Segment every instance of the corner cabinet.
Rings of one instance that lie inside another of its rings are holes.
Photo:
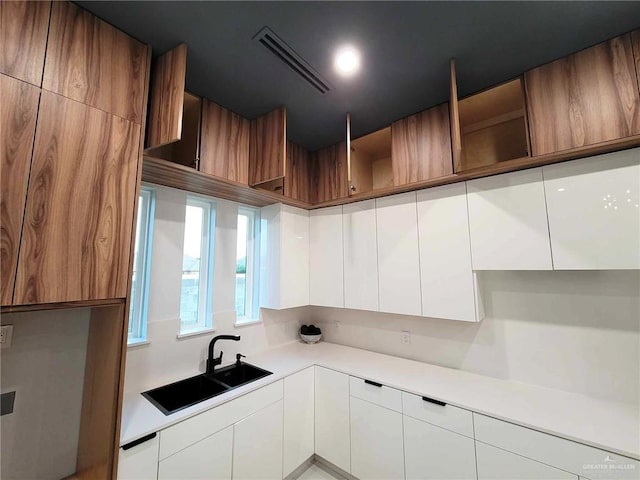
[[[343,259],[343,206],[338,206],[310,211],[310,265],[309,269],[310,289],[310,305],[344,308]]]
[[[283,398],[284,405],[283,440],[283,477],[285,478],[314,454],[314,408],[315,382],[314,367],[312,366],[285,378]]]
[[[281,204],[276,204],[261,208],[260,290],[260,307],[275,309],[283,309],[309,305],[309,211]]]
[[[640,149],[632,149],[549,166],[543,167],[544,182],[554,268],[558,270],[585,270],[640,269]]]

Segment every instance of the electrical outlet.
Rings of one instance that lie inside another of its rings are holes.
[[[411,344],[411,333],[408,331],[402,331],[401,338],[401,343],[406,345]]]
[[[0,344],[1,348],[7,348],[11,346],[12,337],[13,331],[13,325],[2,325],[0,328]]]

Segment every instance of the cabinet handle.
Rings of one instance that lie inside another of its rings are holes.
[[[444,402],[427,397],[423,396],[422,399],[423,401],[435,404],[440,406],[444,406],[448,405]]]
[[[368,380],[364,380],[365,383],[371,385],[378,387],[382,387],[383,385],[379,383]]]
[[[152,439],[156,437],[157,433],[155,432],[148,435],[142,437],[138,439],[126,444],[121,447],[125,451],[143,443]]]

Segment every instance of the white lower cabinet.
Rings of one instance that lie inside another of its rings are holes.
[[[382,407],[355,397],[350,397],[351,451],[351,474],[360,479],[365,480],[369,479],[396,480],[404,479],[403,419],[401,413]]]
[[[156,433],[151,438],[130,448],[125,445],[124,448],[119,449],[117,478],[120,480],[156,480],[158,472],[158,461],[159,437]]]
[[[578,480],[577,476],[544,464],[495,447],[478,442],[476,442],[476,452],[477,460],[478,480],[573,480]]]
[[[158,470],[158,480],[174,480],[178,479],[191,480],[230,480],[232,475],[232,465],[233,425],[200,441],[161,461]]]
[[[404,415],[404,448],[406,480],[476,480],[476,464],[474,440],[470,438]]]
[[[314,366],[284,378],[284,405],[283,476],[285,477],[291,473],[314,454]]]
[[[283,437],[283,400],[273,404],[239,422],[234,425],[233,454],[233,479],[240,480],[250,479],[277,480],[282,479]]]
[[[351,473],[351,458],[349,422],[350,411],[349,400],[349,376],[332,370],[320,367],[315,367],[315,453],[345,471]]]

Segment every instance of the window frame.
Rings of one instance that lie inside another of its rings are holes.
[[[239,316],[237,310],[235,325],[240,326],[257,323],[259,322],[259,286],[260,270],[259,266],[260,256],[260,209],[239,204],[237,217],[244,216],[248,217],[247,227],[246,248],[247,256],[246,260],[245,283],[245,295],[244,316]]]
[[[178,324],[178,337],[189,336],[204,332],[213,331],[213,290],[215,235],[216,203],[209,198],[190,194],[186,196],[182,257],[184,262],[184,236],[187,227],[186,220],[186,210],[189,206],[203,208],[203,222],[200,242],[200,261],[198,301],[198,320],[194,323],[185,323],[180,316]],[[181,286],[180,304],[182,304],[182,288]],[[181,283],[184,271],[181,271]]]
[[[140,189],[136,214],[132,276],[135,271],[139,276],[138,287],[135,292],[130,292],[130,302],[127,345],[132,346],[147,343],[148,304],[150,285],[151,256],[152,252],[156,192],[154,188],[143,184]],[[135,247],[139,239],[137,234],[141,234],[137,258],[135,254]],[[131,282],[131,289],[134,285],[132,277]],[[141,208],[144,203],[144,209]]]

